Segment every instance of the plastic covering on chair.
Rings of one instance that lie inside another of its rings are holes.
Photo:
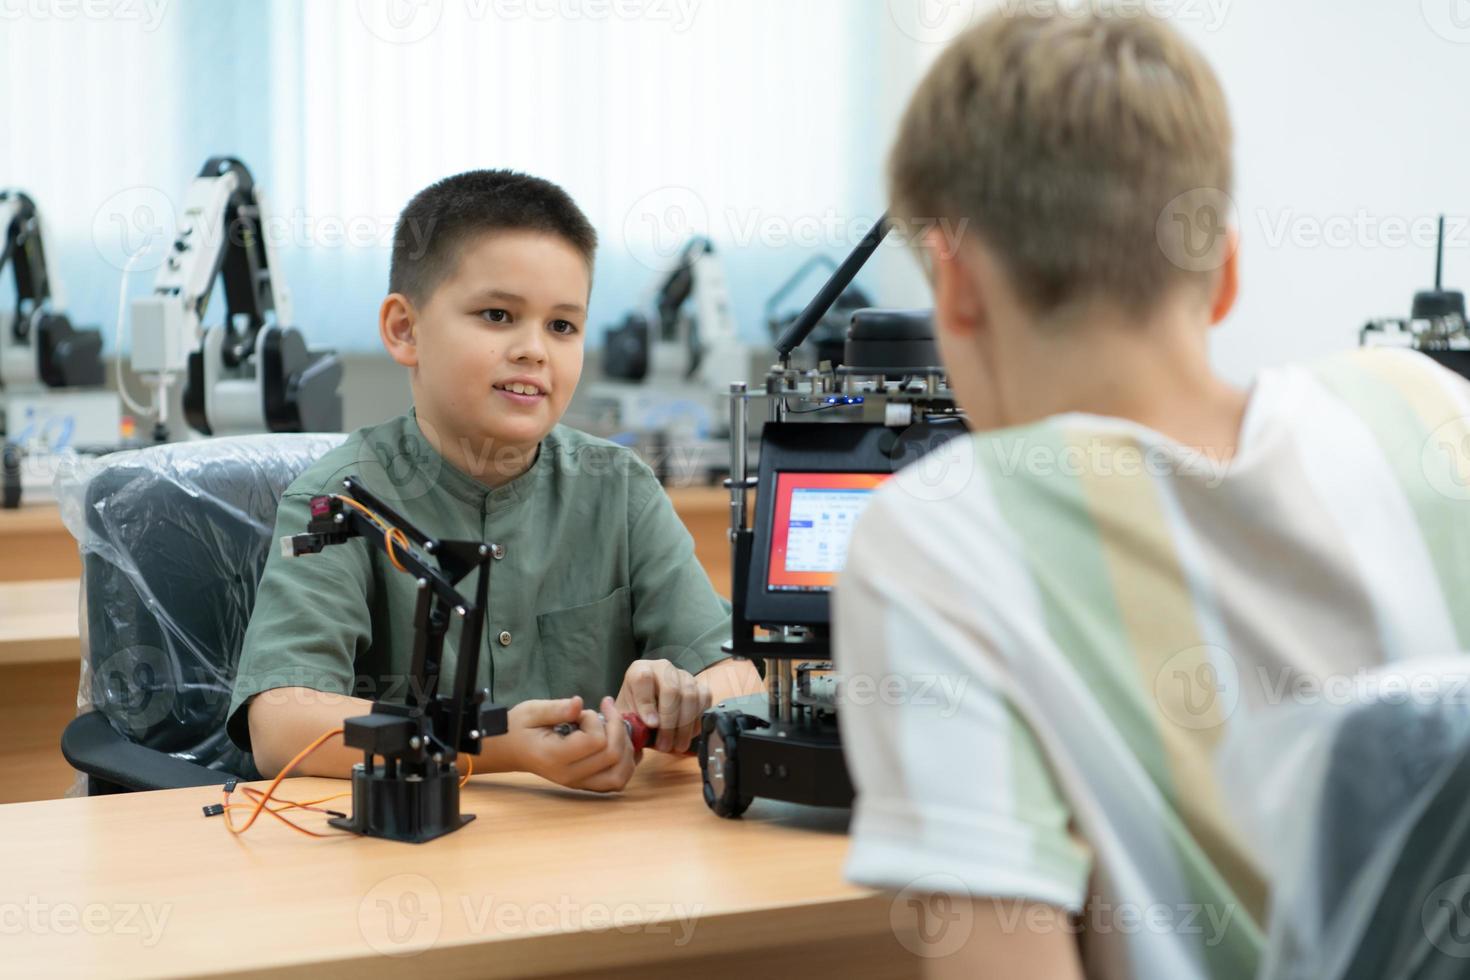
[[[223,782],[231,775],[258,778],[253,760],[230,741],[224,728],[233,680],[268,549],[274,546],[275,517],[280,495],[299,474],[346,437],[334,434],[276,434],[213,439],[164,445],[74,463],[58,477],[57,492],[64,522],[79,542],[83,567],[81,613],[82,653],[77,715],[62,739],[69,762],[89,777],[81,791],[91,793]]]
[[[1222,784],[1271,883],[1271,904],[1260,980],[1364,980],[1470,977],[1470,657],[1452,657],[1405,662],[1349,679],[1335,694],[1324,688],[1295,705],[1261,713],[1231,734],[1220,757]]]

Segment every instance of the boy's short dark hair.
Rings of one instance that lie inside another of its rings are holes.
[[[396,227],[390,267],[389,289],[421,305],[456,267],[460,251],[470,237],[493,231],[528,230],[558,235],[578,251],[592,268],[597,241],[596,231],[569,195],[558,185],[538,177],[503,169],[467,171],[438,181],[416,194],[402,211]]]

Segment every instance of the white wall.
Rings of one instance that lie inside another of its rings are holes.
[[[1431,285],[1434,218],[1441,210],[1449,214],[1445,285],[1470,290],[1470,1],[1445,0],[1148,0],[1199,45],[1222,79],[1236,124],[1237,205],[1242,235],[1242,295],[1236,310],[1218,329],[1213,346],[1217,364],[1228,377],[1243,383],[1261,366],[1318,355],[1357,344],[1357,330],[1370,317],[1406,314],[1413,291]],[[986,9],[1027,0],[890,0],[883,58],[886,90],[909,92],[941,44]],[[911,269],[892,265],[884,281],[891,298],[923,303],[923,286]]]

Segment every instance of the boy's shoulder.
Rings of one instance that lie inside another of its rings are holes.
[[[286,496],[313,496],[339,490],[342,478],[355,475],[371,491],[390,501],[419,497],[433,485],[452,476],[444,472],[448,464],[423,435],[411,413],[355,430],[344,442],[321,457],[290,484]],[[633,508],[641,507],[660,486],[656,476],[635,450],[558,423],[541,442],[544,458],[537,461],[536,470],[558,485],[594,493],[603,491],[610,481],[625,485]]]
[[[1414,383],[1443,385],[1447,383],[1465,383],[1457,374],[1439,363],[1427,354],[1407,347],[1379,346],[1343,350],[1291,366],[1325,383],[1344,382],[1350,379],[1375,379],[1395,384]]]
[[[548,468],[553,479],[579,486],[591,492],[600,492],[611,482],[626,488],[631,511],[636,512],[662,487],[653,470],[634,449],[562,424],[557,424],[542,442],[542,451],[548,454]]]
[[[607,439],[596,436],[558,422],[543,441],[542,448],[555,454],[560,465],[580,459],[602,461],[625,468],[629,472],[652,472],[633,449]]]
[[[340,480],[348,476],[360,476],[371,490],[385,477],[391,482],[403,482],[396,478],[408,473],[425,471],[425,453],[434,453],[412,423],[411,417],[406,414],[386,421],[356,429],[340,444],[326,453],[298,476],[285,491],[285,496],[312,496],[341,490]]]

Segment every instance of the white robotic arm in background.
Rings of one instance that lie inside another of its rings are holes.
[[[205,436],[261,432],[339,431],[343,423],[339,386],[343,367],[333,351],[308,351],[302,334],[293,324],[289,295],[281,280],[274,245],[267,233],[269,217],[263,197],[244,164],[231,157],[210,158],[187,190],[177,233],[150,295],[132,304],[133,343],[132,366],[154,388],[155,439],[167,437],[168,390],[184,374],[184,414],[189,425]],[[223,277],[227,311],[222,325],[202,328],[203,318],[217,279]]]
[[[5,233],[0,254],[0,276],[8,266],[14,270],[15,306],[0,310],[0,388],[9,393],[41,391],[46,388],[97,386],[103,384],[100,331],[74,329],[65,312],[65,300],[59,279],[47,265],[48,249],[44,224],[33,200],[20,190],[0,190],[0,228]]]
[[[646,307],[650,307],[652,315],[639,311],[628,314],[619,326],[608,330],[604,342],[604,373],[615,379],[675,387],[691,385],[709,390],[723,397],[730,381],[743,378],[745,349],[740,343],[722,263],[708,238],[692,238],[683,248],[674,267],[660,278]]]
[[[740,342],[721,259],[708,239],[699,236],[685,243],[671,269],[659,276],[644,301],[604,334],[601,362],[603,378],[583,385],[569,412],[568,423],[640,447],[661,477],[667,477],[671,446],[693,451],[710,447],[724,434],[728,383],[748,376],[750,351]]]

